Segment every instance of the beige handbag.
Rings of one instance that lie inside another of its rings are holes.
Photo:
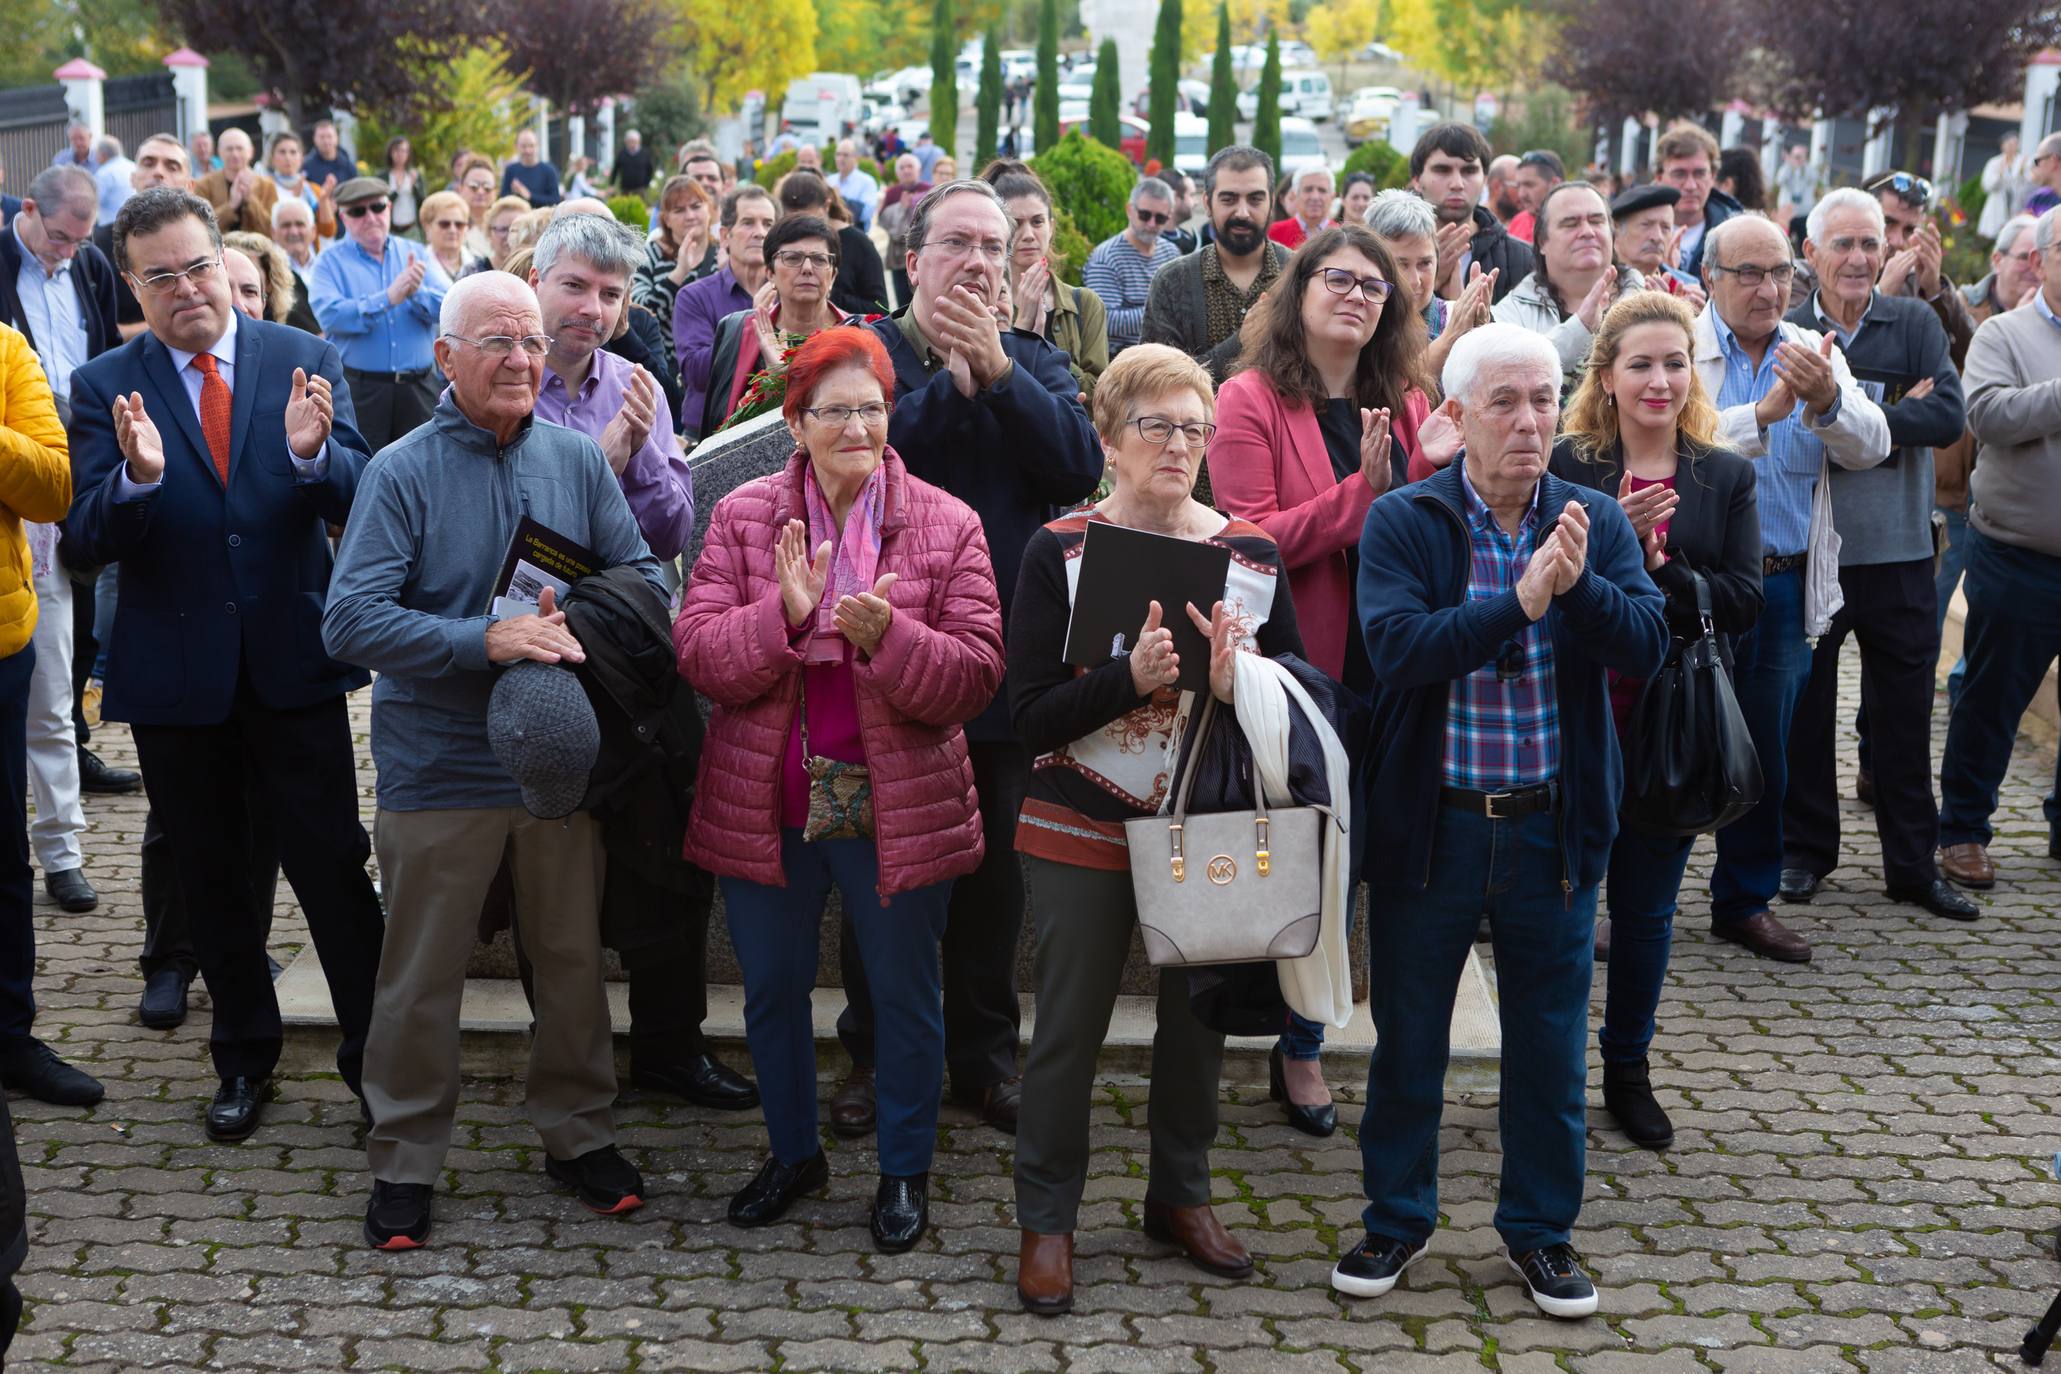
[[[1256,779],[1254,810],[1191,815],[1188,811],[1197,754],[1208,737],[1218,704],[1212,696],[1205,705],[1172,813],[1125,821],[1139,929],[1150,963],[1158,967],[1240,963],[1301,958],[1310,954],[1319,940],[1325,832],[1333,827],[1331,808],[1314,806],[1267,809]]]

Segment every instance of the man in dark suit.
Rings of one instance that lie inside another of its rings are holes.
[[[1103,472],[1103,454],[1063,352],[1029,333],[999,327],[996,320],[1011,225],[1001,200],[986,181],[958,181],[939,187],[920,200],[908,224],[906,269],[912,283],[911,303],[899,315],[870,325],[887,346],[896,373],[896,405],[888,437],[912,473],[953,493],[979,513],[991,549],[1002,606],[1010,606],[1026,541],[1041,525],[1092,493]],[[990,708],[965,727],[982,811],[986,855],[979,869],[955,883],[942,948],[947,1061],[953,1095],[1000,1129],[1014,1132],[1021,1087],[1016,1061],[1019,1030],[1015,966],[1026,892],[1014,844],[1015,819],[1028,783],[1029,758],[1009,723],[1006,681]],[[842,977],[850,1003],[838,1026],[856,1069],[832,1104],[832,1128],[848,1136],[873,1129],[871,1006],[854,939],[846,934]]]
[[[306,915],[343,1033],[337,1065],[356,1092],[382,940],[382,915],[365,866],[371,848],[358,816],[355,766],[344,697],[368,678],[324,654],[319,629],[332,563],[327,526],[344,524],[367,459],[335,348],[291,327],[237,318],[231,306],[219,232],[207,202],[164,186],[135,195],[116,217],[115,254],[145,310],[149,332],[73,373],[72,453],[77,483],[69,527],[91,562],[120,562],[120,595],[104,714],[131,723],[153,808],[175,850],[198,963],[215,1005],[211,1052],[222,1083],[205,1118],[212,1138],[240,1140],[254,1129],[281,1046],[281,1024],[264,948],[268,918],[247,874],[250,816],[260,810],[276,823],[281,863]]]

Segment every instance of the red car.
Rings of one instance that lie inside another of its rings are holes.
[[[1142,167],[1146,160],[1146,148],[1149,125],[1145,120],[1129,114],[1120,114],[1119,118],[1123,131],[1119,150],[1135,164]],[[1076,121],[1062,121],[1059,130],[1061,137],[1077,126],[1081,128],[1083,135],[1087,135],[1087,122],[1084,118]]]

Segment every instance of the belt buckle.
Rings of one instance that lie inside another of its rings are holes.
[[[1515,794],[1507,790],[1483,794],[1486,819],[1506,819],[1510,817],[1498,812],[1498,803],[1512,800]]]

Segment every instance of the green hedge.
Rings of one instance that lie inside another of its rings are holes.
[[[648,230],[650,225],[650,208],[642,197],[633,194],[611,196],[606,203],[619,222],[633,225],[642,230]]]
[[[1090,247],[1122,231],[1127,223],[1127,199],[1137,179],[1137,170],[1121,152],[1085,137],[1076,127],[1055,145],[1033,158],[1031,164],[1052,195],[1056,208],[1070,217]]]
[[[1407,156],[1399,152],[1384,140],[1368,140],[1353,150],[1343,166],[1341,176],[1363,171],[1374,176],[1380,189],[1405,189],[1409,183],[1409,165]]]

